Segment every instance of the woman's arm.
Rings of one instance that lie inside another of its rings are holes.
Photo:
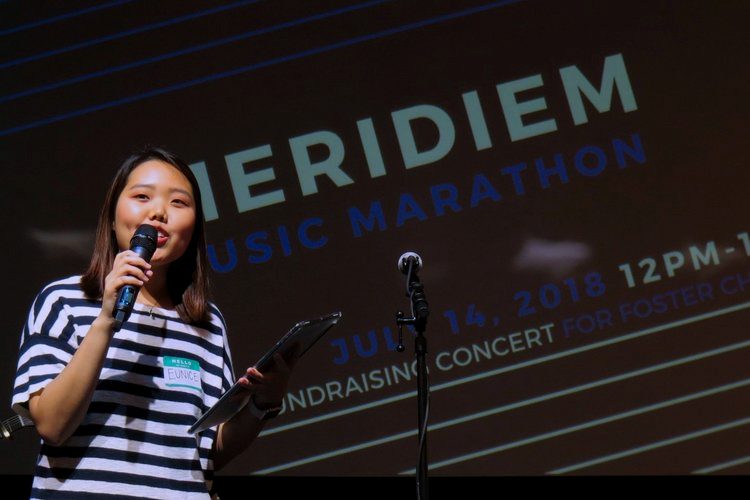
[[[59,375],[44,388],[32,395],[29,401],[29,410],[38,432],[45,442],[57,447],[64,442],[81,423],[90,403],[109,346],[112,329],[112,322],[100,317],[95,320],[72,359]]]
[[[228,421],[219,425],[216,439],[214,443],[214,455],[213,453],[214,470],[218,471],[233,459],[244,451],[255,439],[262,429],[265,423],[257,418],[249,411],[249,407],[247,406]]]
[[[214,470],[219,470],[246,449],[253,442],[264,426],[265,422],[255,417],[251,412],[250,403],[228,421],[219,425],[216,440],[214,444]],[[251,394],[252,399],[258,408],[262,410],[281,406],[283,397],[286,393],[288,383],[291,371],[298,355],[294,353],[289,361],[285,361],[283,357],[277,353],[274,357],[274,362],[270,370],[263,374],[253,367],[247,369],[246,374],[251,380],[241,376],[240,381]]]
[[[118,290],[126,284],[141,286],[152,276],[152,271],[144,271],[151,266],[130,250],[117,255],[112,270],[105,280],[105,286],[100,314],[94,321],[69,363],[46,387],[34,393],[29,400],[29,411],[39,434],[49,445],[58,446],[67,440],[81,423],[88,409],[102,369],[113,333],[114,320],[111,314]]]

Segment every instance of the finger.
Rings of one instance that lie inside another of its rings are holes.
[[[117,255],[115,259],[115,264],[125,263],[133,265],[143,269],[150,269],[151,265],[145,260],[140,256],[133,251],[127,250]]]
[[[129,285],[134,285],[139,287],[143,286],[144,282],[138,278],[133,276],[128,275],[124,275],[119,277],[115,279],[114,284],[115,289],[118,290],[124,286]]]
[[[244,377],[240,377],[240,378],[237,383],[245,390],[246,390],[254,394],[257,392],[257,387],[258,389],[259,385],[254,383],[250,380]]]
[[[147,270],[151,269],[151,264],[146,261],[142,258],[138,256],[131,257],[127,257],[123,259],[120,264],[123,265],[128,265],[136,267],[140,269]]]
[[[133,265],[125,265],[118,270],[118,274],[121,273],[124,275],[129,275],[137,278],[145,282],[149,280],[149,275],[140,268]]]
[[[259,383],[263,383],[266,379],[265,375],[258,370],[254,367],[249,367],[246,371],[245,376]]]

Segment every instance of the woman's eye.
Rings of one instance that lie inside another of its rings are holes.
[[[184,206],[188,206],[188,203],[185,201],[180,199],[176,199],[172,202],[178,205]]]
[[[143,200],[148,200],[148,196],[146,194],[142,194],[142,193],[140,194],[136,194],[135,197],[136,199]]]

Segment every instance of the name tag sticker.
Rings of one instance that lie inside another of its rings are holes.
[[[202,392],[200,370],[200,365],[197,361],[185,358],[181,358],[168,356],[163,356],[163,367],[165,384],[170,387],[184,387]]]

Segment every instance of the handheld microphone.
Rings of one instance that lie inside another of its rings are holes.
[[[130,241],[130,249],[148,263],[156,250],[158,234],[156,228],[147,224],[143,224],[138,227]],[[140,288],[133,285],[125,285],[120,290],[113,309],[113,317],[115,318],[114,331],[118,331],[131,314],[138,293]]]

